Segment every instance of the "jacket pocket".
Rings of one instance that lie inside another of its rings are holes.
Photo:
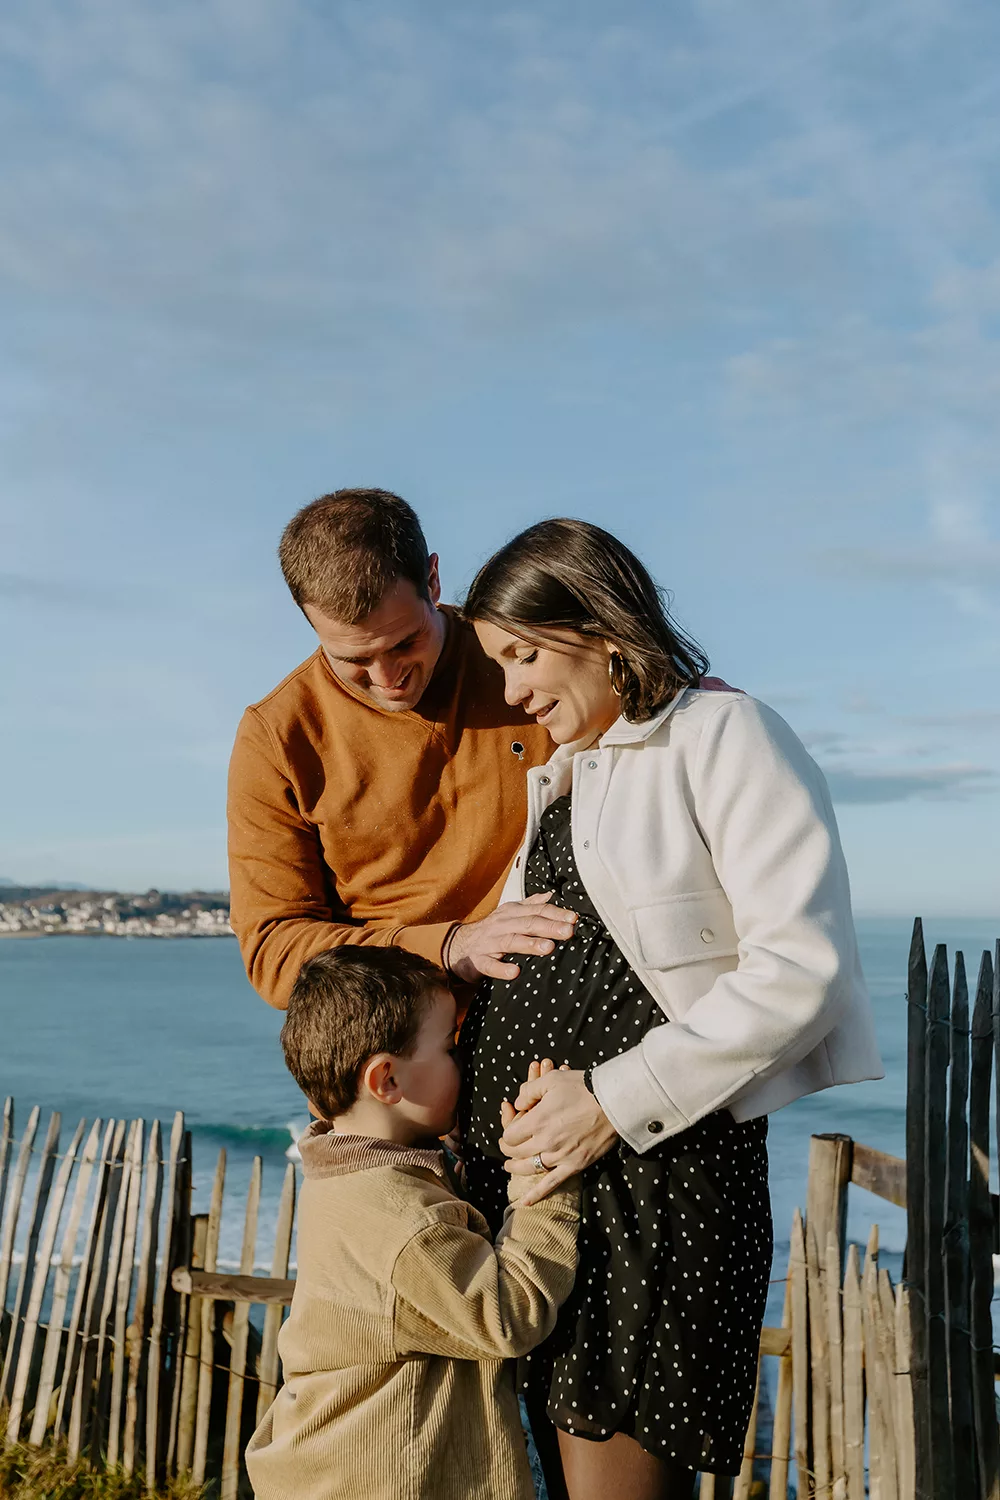
[[[712,890],[689,893],[631,909],[630,915],[633,937],[640,963],[648,969],[666,970],[707,960],[731,957],[738,953],[738,941],[729,900],[721,887]]]

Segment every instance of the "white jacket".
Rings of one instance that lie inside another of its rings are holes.
[[[583,884],[618,947],[672,1024],[652,1027],[637,1046],[593,1069],[594,1094],[620,1135],[640,1153],[724,1106],[741,1122],[832,1085],[883,1076],[854,930],[847,872],[825,778],[788,725],[769,707],[740,693],[687,689],[654,719],[637,725],[620,718],[590,751],[560,746],[548,764],[528,771],[528,831],[500,899],[522,900],[524,869],[543,812],[558,796],[572,792],[572,846]]]

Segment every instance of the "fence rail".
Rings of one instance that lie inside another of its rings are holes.
[[[1000,952],[982,955],[971,1013],[964,960],[957,954],[952,977],[943,947],[927,965],[920,922],[914,928],[907,989],[908,1085],[905,1161],[845,1136],[815,1136],[811,1143],[805,1215],[795,1215],[781,1327],[763,1329],[755,1400],[740,1474],[733,1483],[703,1474],[699,1499],[864,1500],[1000,1500],[992,1315],[997,1204],[990,1192],[991,1137],[1000,1139],[1000,1112],[991,1132],[991,1091],[1000,1045]],[[40,1109],[32,1108],[18,1139],[10,1099],[0,1127],[0,1394],[8,1443],[64,1441],[71,1454],[143,1474],[149,1490],[174,1474],[213,1484],[223,1500],[249,1493],[242,1456],[248,1436],[280,1387],[277,1335],[295,1286],[288,1274],[295,1215],[296,1168],[285,1170],[268,1276],[255,1276],[262,1162],[255,1157],[245,1202],[239,1271],[217,1266],[226,1187],[226,1152],[218,1155],[207,1214],[192,1215],[192,1137],[177,1113],[166,1139],[158,1121],[80,1121],[64,1145],[61,1117],[52,1113],[40,1138]],[[865,1248],[846,1244],[847,1198],[852,1184],[908,1211],[904,1275],[897,1286],[880,1263],[877,1227]]]

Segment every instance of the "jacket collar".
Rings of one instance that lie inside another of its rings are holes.
[[[672,698],[669,703],[651,718],[644,718],[641,724],[633,724],[626,718],[617,718],[610,728],[598,741],[602,750],[607,745],[627,745],[642,744],[643,739],[650,739],[667,719],[690,688],[682,687],[677,696]]]
[[[633,723],[620,716],[598,741],[598,748],[629,744],[642,743],[654,734],[673,712],[689,689],[684,687],[660,712],[651,719],[638,723]],[[591,742],[580,741],[570,744],[557,746],[549,759],[548,766],[557,769],[563,766],[577,754],[591,748]],[[539,767],[529,774],[539,775],[544,768]]]
[[[410,1166],[428,1170],[448,1182],[443,1150],[436,1148],[406,1147],[393,1142],[360,1135],[338,1133],[329,1121],[314,1120],[298,1142],[304,1177],[325,1178],[352,1173],[382,1166]]]
[[[689,689],[685,687],[654,718],[638,723],[633,723],[620,716],[599,741],[600,749],[611,746],[644,742],[654,734],[673,712]]]

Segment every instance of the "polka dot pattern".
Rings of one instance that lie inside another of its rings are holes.
[[[550,1417],[563,1430],[598,1440],[625,1431],[649,1451],[695,1469],[726,1474],[738,1472],[753,1399],[757,1351],[771,1262],[772,1232],[767,1174],[766,1118],[737,1124],[727,1111],[719,1111],[640,1156],[624,1143],[585,1173],[576,1284],[549,1339],[518,1365],[521,1393],[547,1399]],[[507,1179],[496,1143],[501,1100],[514,1096],[532,1058],[548,1056],[579,1069],[633,1048],[651,1026],[665,1024],[659,1007],[630,969],[587,896],[572,856],[569,797],[563,797],[546,810],[526,866],[526,895],[553,889],[556,902],[579,912],[577,934],[547,958],[518,958],[522,975],[512,983],[485,981],[472,1004],[460,1038],[465,1062],[462,1108],[469,1194],[496,1231],[504,1215]]]

